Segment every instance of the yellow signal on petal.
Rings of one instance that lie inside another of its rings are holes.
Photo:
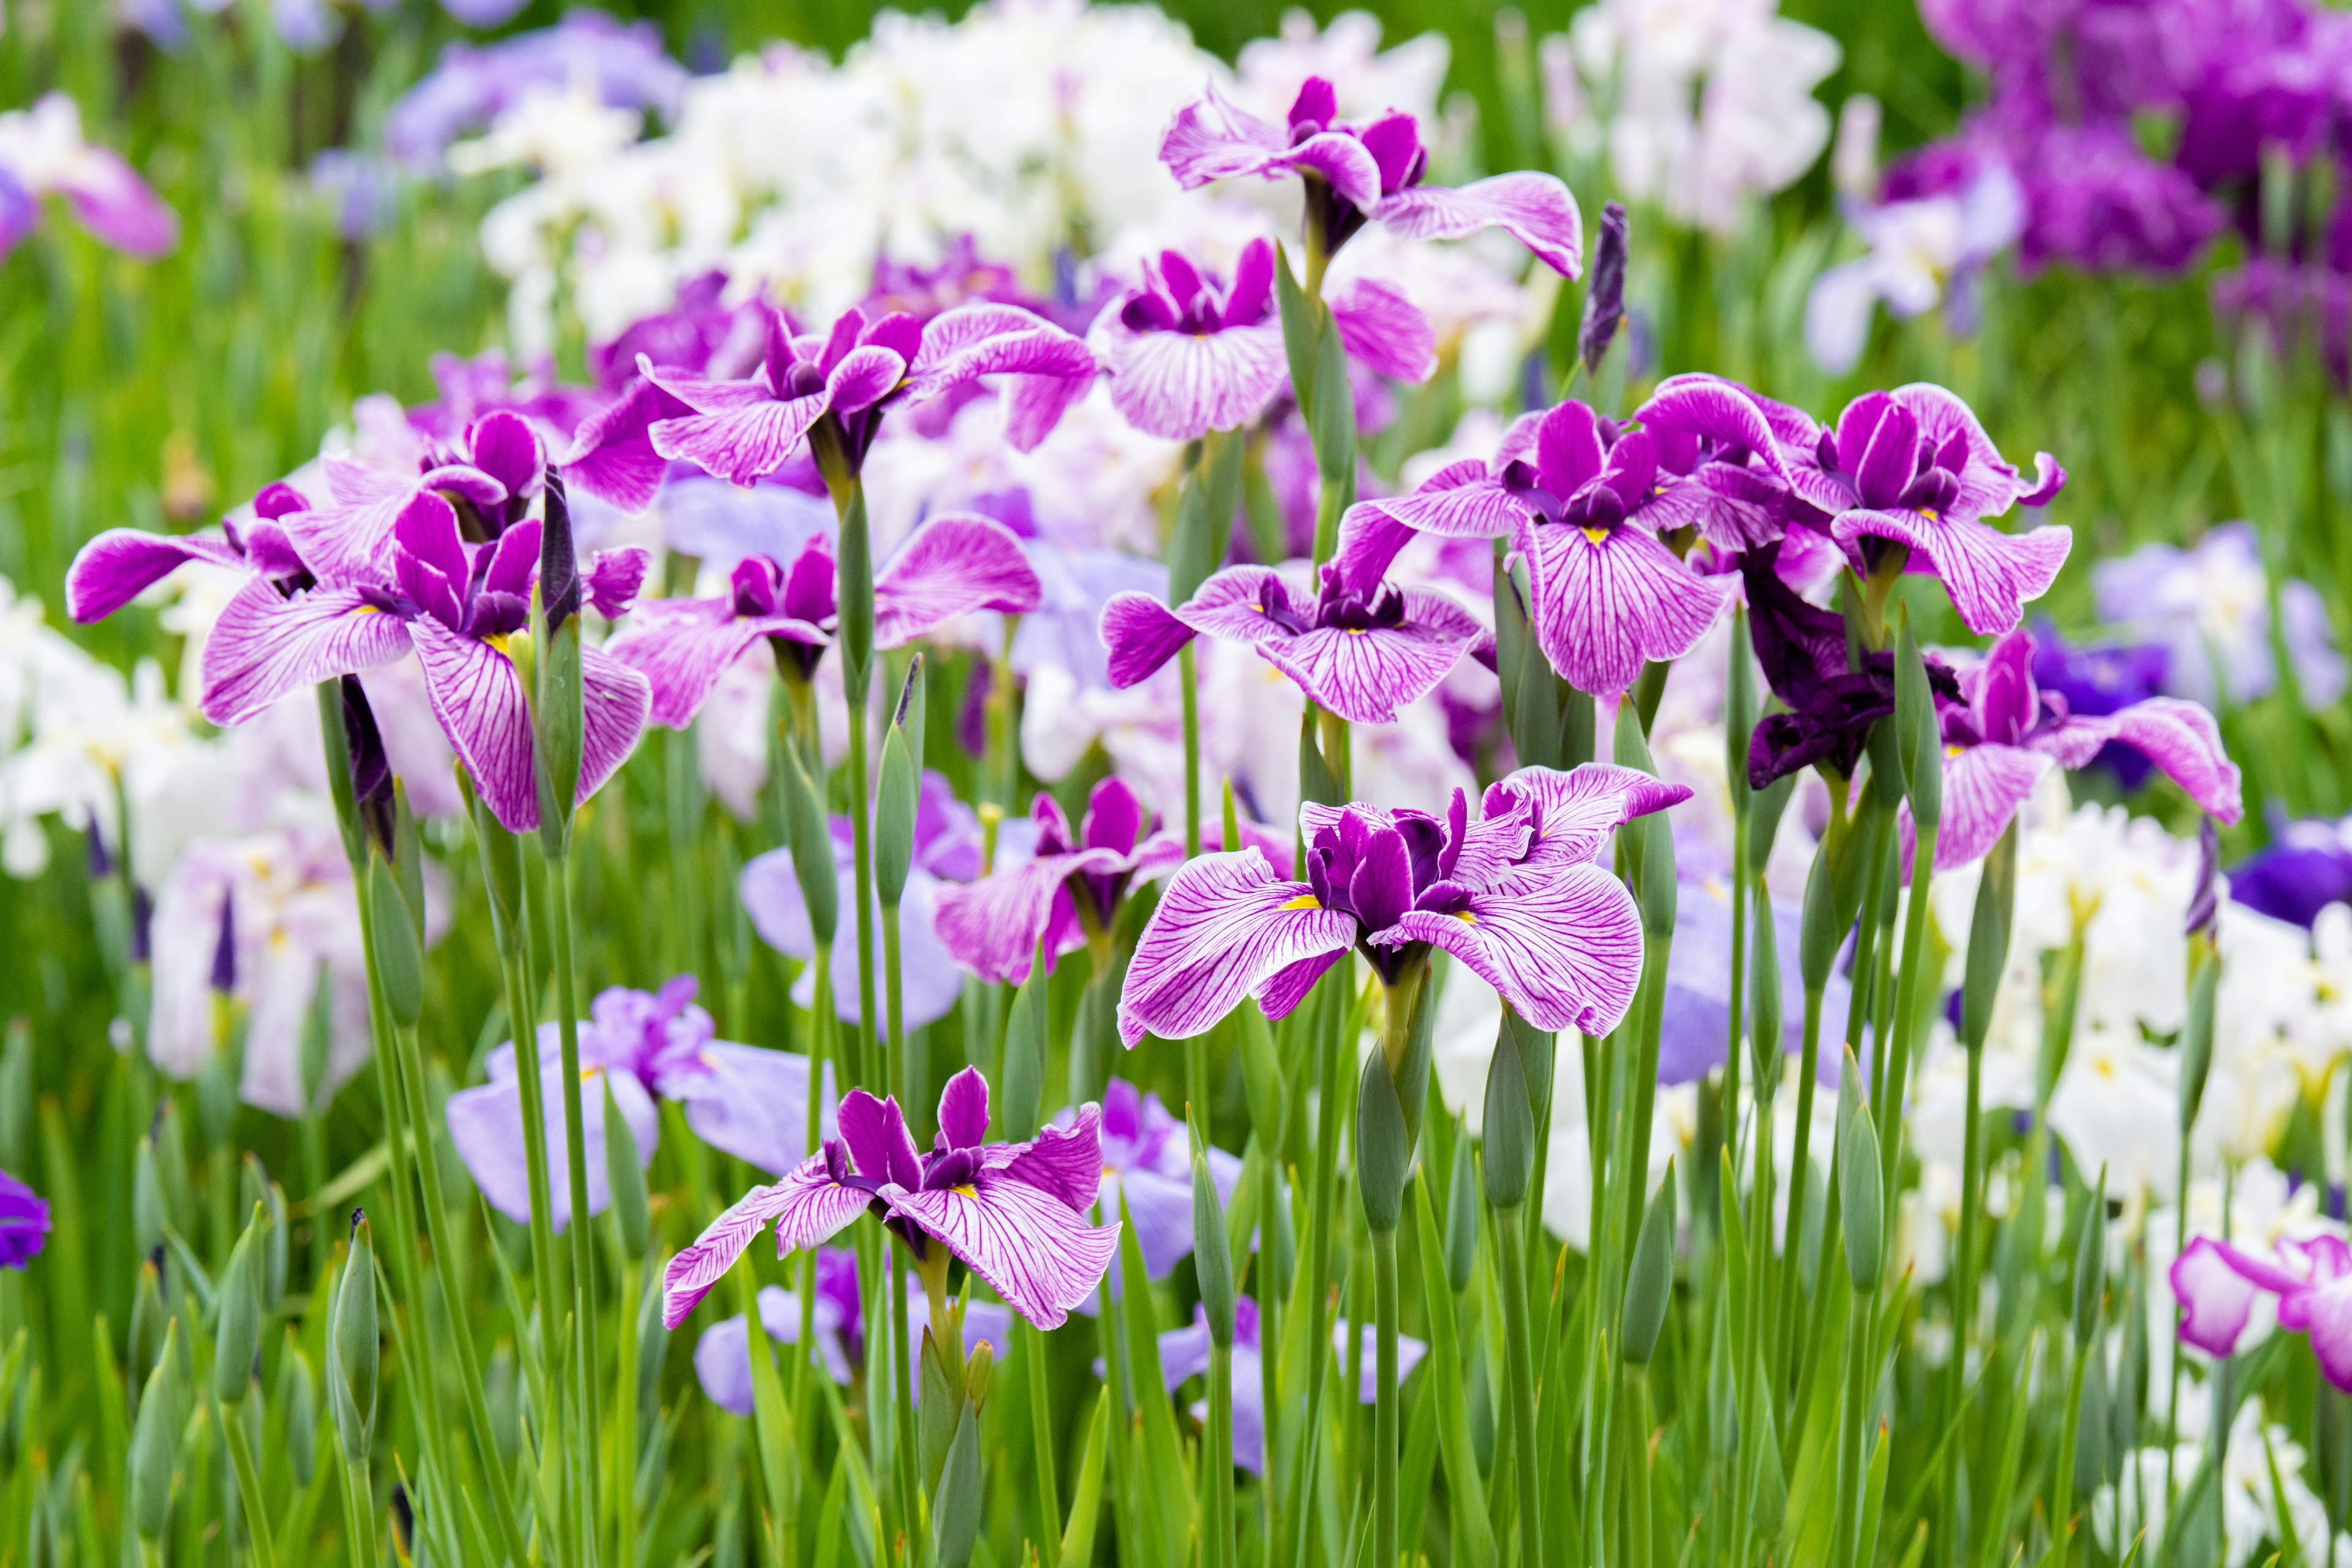
[[[1311,892],[1298,895],[1277,907],[1282,910],[1317,910],[1322,908],[1318,899]]]

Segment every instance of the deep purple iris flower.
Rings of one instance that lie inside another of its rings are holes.
[[[854,1253],[849,1248],[825,1247],[815,1249],[815,1295],[811,1315],[817,1355],[835,1383],[848,1386],[866,1362],[863,1304]],[[708,1398],[740,1416],[752,1414],[753,1399],[747,1319],[740,1313],[710,1325],[698,1340],[693,1358],[698,1378]],[[963,1342],[967,1358],[985,1342],[1000,1359],[1009,1349],[1012,1312],[999,1304],[974,1300],[963,1307]],[[760,1320],[769,1338],[783,1345],[797,1345],[800,1332],[800,1302],[796,1292],[772,1284],[762,1288],[758,1296]],[[929,1321],[929,1299],[920,1280],[908,1279],[906,1305],[909,1352],[917,1350]]]
[[[436,497],[453,510],[468,542],[489,541],[521,519],[544,481],[541,443],[529,420],[513,410],[499,410],[467,426],[455,441],[428,443],[414,476],[403,476],[338,455],[322,460],[330,504],[288,515],[281,520],[306,563],[321,577],[357,580],[391,571],[397,523],[414,501]]]
[[[1445,950],[1488,982],[1536,1028],[1605,1034],[1631,1005],[1643,952],[1637,910],[1623,884],[1593,861],[1611,832],[1629,820],[1689,798],[1689,790],[1629,769],[1589,763],[1569,773],[1526,767],[1488,787],[1474,821],[1465,792],[1456,789],[1446,816],[1362,804],[1300,808],[1307,847],[1307,881],[1282,881],[1265,855],[1253,848],[1197,858],[1177,870],[1139,937],[1118,1008],[1120,1036],[1131,1048],[1148,1033],[1180,1039],[1204,1032],[1249,995],[1274,1019],[1288,1014],[1328,967],[1353,949],[1388,983],[1394,984],[1433,946]]]
[[[1266,410],[1287,379],[1287,363],[1275,303],[1276,247],[1259,237],[1242,248],[1231,283],[1173,249],[1144,264],[1142,281],[1107,305],[1088,333],[1106,366],[1112,402],[1129,424],[1144,432],[1180,441],[1243,426]],[[1437,366],[1434,331],[1424,315],[1392,285],[1360,278],[1335,293],[1328,303],[1349,356],[1377,374],[1415,383],[1426,380]]]
[[[1501,227],[1563,277],[1577,277],[1580,265],[1581,223],[1574,199],[1563,183],[1549,174],[1522,172],[1489,177],[1457,190],[1423,184],[1429,158],[1413,115],[1393,111],[1361,124],[1338,119],[1336,89],[1328,79],[1315,76],[1305,80],[1281,127],[1250,114],[1226,100],[1214,87],[1180,110],[1160,143],[1160,159],[1187,191],[1223,178],[1301,176],[1307,185],[1308,217],[1328,256],[1371,219],[1407,239],[1457,238],[1491,227]]]
[[[1236,1297],[1231,1365],[1233,1394],[1233,1464],[1260,1476],[1265,1471],[1265,1423],[1262,1330],[1259,1310],[1252,1297]],[[1192,1323],[1162,1332],[1157,1337],[1163,1383],[1171,1395],[1187,1379],[1206,1374],[1209,1369],[1211,1339],[1204,1310],[1196,1304]],[[1372,1346],[1368,1340],[1360,1350],[1360,1403],[1372,1405],[1378,1399],[1378,1371]],[[1402,1383],[1424,1358],[1428,1346],[1412,1336],[1398,1335],[1398,1383]],[[1333,1350],[1345,1367],[1360,1330],[1340,1318],[1332,1324]],[[1193,1416],[1205,1422],[1207,1406],[1204,1399],[1192,1406]]]
[[[626,627],[606,646],[611,658],[646,676],[653,687],[653,721],[678,730],[690,723],[728,668],[764,637],[792,674],[805,681],[832,639],[836,616],[835,563],[829,540],[819,535],[786,566],[767,554],[749,555],[735,565],[727,596],[639,601]],[[1000,523],[972,512],[938,515],[919,528],[873,582],[877,647],[894,648],[917,640],[959,616],[978,611],[1026,612],[1038,605],[1041,587],[1016,536]]]
[[[693,1004],[697,977],[681,973],[652,994],[617,985],[600,994],[576,1033],[582,1070],[606,1079],[644,1163],[652,1161],[660,1134],[656,1099],[680,1102],[688,1126],[708,1144],[775,1174],[788,1171],[806,1155],[809,1060],[805,1056],[719,1040],[709,1012]],[[511,1041],[489,1053],[488,1083],[451,1094],[445,1113],[451,1141],[491,1205],[520,1224],[530,1218],[521,1095]],[[562,1097],[551,1088],[544,1095],[552,1226],[560,1232],[570,1222],[566,1142]],[[590,1213],[601,1213],[610,1200],[603,1149],[604,1093],[591,1083],[582,1104]],[[551,1021],[539,1025],[537,1048],[549,1082],[561,1068],[560,1028]],[[829,1092],[820,1126],[833,1124]]]
[[[1946,750],[1943,816],[1936,858],[1938,870],[1963,865],[1989,851],[2050,766],[2081,769],[2109,742],[2130,746],[2174,779],[2202,808],[2226,825],[2242,816],[2240,770],[2227,759],[2216,724],[2205,709],[2182,700],[2155,696],[2103,716],[2074,715],[2058,693],[2041,689],[2034,679],[2032,636],[2021,628],[2001,637],[1982,663],[1958,673],[1959,700],[1938,703]],[[1911,826],[1906,814],[1903,826],[1907,844]]]
[[[1089,1103],[1068,1128],[1048,1127],[1029,1143],[987,1143],[988,1088],[976,1069],[967,1068],[948,1081],[940,1099],[938,1135],[931,1152],[919,1154],[897,1102],[854,1089],[838,1107],[840,1135],[777,1184],[753,1188],[669,1262],[664,1276],[664,1323],[677,1328],[765,1225],[775,1224],[780,1255],[824,1243],[869,1210],[920,1261],[935,1244],[988,1284],[1009,1306],[1040,1329],[1054,1329],[1096,1289],[1117,1247],[1119,1226],[1089,1225],[1085,1213],[1095,1201],[1102,1173],[1098,1107]]]
[[[2277,1322],[2286,1331],[2305,1333],[2327,1380],[2340,1390],[2352,1391],[2352,1249],[2342,1237],[2322,1235],[2305,1240],[2280,1240],[2272,1258],[2263,1258],[2227,1241],[2206,1236],[2196,1237],[2171,1266],[2168,1278],[2181,1313],[2179,1330],[2181,1340],[2218,1358],[2232,1354],[2248,1324],[2256,1298],[2265,1293],[2275,1297]]]
[[[224,520],[223,530],[173,536],[121,527],[100,532],[78,552],[64,584],[68,614],[79,624],[104,619],[185,563],[195,561],[251,575],[287,594],[316,585],[280,519],[309,508],[307,498],[281,481],[266,487],[254,498],[248,521]]]
[[[1491,652],[1492,638],[1469,613],[1441,590],[1416,584],[1400,587],[1380,580],[1377,573],[1351,578],[1346,563],[1335,561],[1322,567],[1319,592],[1309,601],[1274,567],[1228,567],[1207,579],[1186,604],[1171,609],[1142,591],[1122,591],[1106,603],[1099,624],[1111,685],[1125,689],[1150,677],[1200,633],[1244,642],[1292,679],[1313,702],[1354,722],[1391,723],[1401,710],[1436,686],[1466,653]]]
[[[1621,429],[1578,400],[1514,423],[1491,465],[1470,459],[1450,465],[1408,495],[1358,503],[1345,517],[1339,560],[1353,578],[1377,574],[1416,530],[1448,537],[1490,537],[1511,531],[1528,568],[1532,620],[1541,649],[1563,679],[1581,690],[1608,695],[1632,685],[1646,660],[1676,658],[1695,646],[1729,601],[1728,584],[1692,571],[1658,535],[1705,524],[1719,511],[1711,470],[1744,476],[1747,470],[1708,449],[1689,430]],[[1769,433],[1750,406],[1751,439],[1769,448]],[[1668,450],[1688,471],[1680,473],[1661,464]]]
[[[24,1269],[42,1249],[50,1226],[48,1205],[26,1184],[4,1170],[0,1170],[0,1267]]]
[[[648,503],[673,459],[688,462],[741,486],[782,470],[823,420],[852,470],[861,465],[888,408],[920,405],[991,375],[1005,377],[1006,438],[1019,450],[1030,450],[1044,439],[1097,374],[1096,358],[1081,340],[1027,310],[1010,305],[974,302],[924,321],[899,311],[872,320],[854,306],[824,335],[796,335],[783,314],[761,301],[766,333],[759,363],[742,379],[717,380],[662,367],[640,353],[637,378],[613,405],[583,425],[563,463],[577,482],[614,505],[637,511]]]
[[[2352,902],[2352,837],[2342,824],[2316,819],[2289,823],[2268,846],[2229,872],[2229,895],[2234,901],[2264,914],[2309,929],[2330,902]]]
[[[2161,643],[2078,645],[2064,640],[2045,617],[2034,626],[2032,674],[2037,686],[2063,699],[2071,715],[2097,716],[2110,714],[2160,693],[2169,671],[2171,650]],[[2111,742],[2100,750],[2092,764],[2110,770],[2126,790],[2135,790],[2145,783],[2153,764],[2142,753],[2118,742]]]

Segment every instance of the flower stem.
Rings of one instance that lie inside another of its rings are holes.
[[[1235,1561],[1235,1518],[1233,1452],[1233,1347],[1212,1337],[1208,1375],[1209,1411],[1202,1461],[1210,1477],[1210,1509],[1204,1539],[1203,1568],[1229,1568]]]
[[[1195,649],[1189,640],[1178,652],[1181,693],[1185,801],[1184,811],[1185,851],[1188,858],[1201,855],[1202,840],[1201,815],[1201,742]],[[1225,845],[1224,848],[1231,851],[1238,846]]]
[[[1503,1276],[1502,1289],[1507,1364],[1509,1416],[1519,1523],[1520,1562],[1524,1568],[1538,1568],[1546,1562],[1541,1533],[1540,1479],[1532,1461],[1536,1447],[1535,1394],[1526,1232],[1520,1205],[1495,1209],[1495,1228]]]
[[[898,1095],[901,1104],[911,1111],[919,1102],[914,1085],[907,1078],[908,1066],[903,1027],[899,906],[886,903],[879,911],[883,951],[887,1032],[884,1081],[886,1092]]]
[[[632,1258],[624,1263],[618,1324],[618,1366],[614,1390],[614,1509],[618,1568],[635,1568],[637,1540],[636,1497],[638,1374],[637,1337],[635,1329],[642,1292],[645,1265],[643,1259]],[[746,1330],[765,1332],[755,1317]]]
[[[867,719],[862,689],[848,703],[848,761],[856,910],[856,920],[858,967],[857,1051],[849,1074],[855,1085],[868,1085],[877,1076],[874,1001],[875,937],[870,912],[875,905]],[[887,1094],[888,1079],[882,1080]]]
[[[1818,1058],[1822,1018],[1823,987],[1809,984],[1806,989],[1788,1201],[1780,1255],[1780,1282],[1776,1318],[1787,1338],[1775,1357],[1780,1370],[1780,1390],[1788,1393],[1787,1374],[1796,1360],[1799,1327],[1796,1299],[1801,1270],[1798,1266],[1801,1235],[1810,1183],[1810,1137],[1818,1078]]]
[[[816,942],[813,959],[814,990],[812,1000],[804,1153],[816,1153],[820,1145],[825,1065],[832,1022],[830,986],[831,942]],[[799,1264],[799,1359],[795,1369],[794,1405],[796,1417],[802,1413],[814,1377],[826,1374],[816,1349],[814,1311],[815,1292],[814,1249],[803,1249]]]
[[[344,1480],[343,1491],[346,1523],[357,1568],[377,1568],[378,1555],[370,1463],[363,1458],[353,1459],[345,1455],[342,1459]],[[142,1541],[142,1561],[151,1562],[160,1568],[162,1556],[152,1544]],[[336,1445],[338,1454],[342,1452],[340,1443]]]
[[[1399,1298],[1395,1230],[1371,1230],[1377,1351],[1373,1479],[1374,1563],[1388,1564],[1398,1561],[1398,1325]],[[1531,1449],[1524,1458],[1532,1460]]]
[[[594,1258],[590,1235],[578,1029],[579,991],[573,940],[569,854],[547,858],[545,870],[556,987],[572,1247],[575,1407],[582,1429],[574,1435],[586,1519],[599,1518],[593,1433],[593,1387],[597,1361],[594,1315]]]
[[[1040,1533],[1036,1540],[1040,1561],[1058,1551],[1062,1525],[1057,1492],[1046,1361],[1048,1341],[1046,1331],[1031,1326],[1025,1329],[1028,1390]]]

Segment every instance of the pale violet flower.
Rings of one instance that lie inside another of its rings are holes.
[[[2129,637],[2162,643],[2172,652],[2165,689],[2213,708],[2248,702],[2269,693],[2277,683],[2265,570],[2253,524],[2235,521],[2209,529],[2192,547],[2154,542],[2092,567],[2093,590],[2102,616]],[[2333,704],[2347,688],[2347,670],[2318,590],[2298,577],[2278,585],[2285,643],[2306,705],[2316,710]]]
[[[1910,320],[1949,300],[1946,314],[1963,331],[1973,316],[1973,280],[1985,265],[2015,241],[2026,216],[2021,188],[2004,163],[1987,159],[1969,184],[1955,193],[1849,208],[1849,221],[1869,248],[1866,255],[1829,268],[1816,279],[1807,302],[1803,332],[1809,354],[1821,368],[1836,376],[1853,370],[1866,346],[1874,307],[1883,301],[1893,319]]]

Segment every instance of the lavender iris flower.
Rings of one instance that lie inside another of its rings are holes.
[[[2189,548],[2155,542],[2092,567],[2093,594],[2102,618],[2129,636],[2164,644],[2170,651],[2166,690],[2210,706],[2252,701],[2276,686],[2268,582],[2257,533],[2250,522],[2232,521],[2210,529]],[[2333,636],[2324,601],[2311,584],[2294,578],[2278,584],[2285,645],[2305,702],[2315,708],[2334,702],[2346,688],[2346,666]]]
[[[831,639],[836,615],[835,568],[830,542],[822,536],[812,539],[787,567],[767,554],[748,555],[734,566],[728,596],[639,601],[627,626],[607,645],[610,657],[650,680],[653,721],[678,730],[689,724],[728,668],[763,638],[799,679],[808,679]],[[1041,587],[1017,538],[1001,524],[975,513],[948,513],[926,521],[877,575],[874,584],[876,647],[888,649],[917,640],[959,616],[983,609],[1019,613],[1037,605]]]
[[[42,1249],[50,1226],[48,1205],[26,1184],[5,1171],[0,1169],[0,1267],[24,1269]]]
[[[987,1144],[988,1088],[977,1070],[966,1068],[948,1082],[940,1100],[938,1136],[929,1154],[919,1154],[897,1102],[854,1089],[838,1108],[840,1134],[779,1183],[751,1189],[671,1260],[664,1276],[664,1323],[676,1328],[765,1226],[775,1224],[780,1255],[824,1243],[869,1209],[919,1261],[937,1244],[990,1286],[1010,1307],[1041,1329],[1057,1328],[1098,1283],[1118,1245],[1118,1225],[1089,1226],[1084,1211],[1094,1203],[1102,1172],[1098,1106],[1084,1106],[1072,1127],[1045,1129],[1033,1142]]]
[[[605,1076],[644,1163],[651,1163],[659,1137],[656,1099],[679,1101],[689,1127],[709,1145],[776,1174],[788,1170],[805,1155],[809,1076],[807,1057],[718,1040],[710,1015],[691,1002],[698,984],[694,975],[681,973],[654,994],[616,986],[599,994],[577,1033],[583,1071]],[[492,1051],[487,1064],[490,1082],[451,1095],[446,1117],[452,1142],[491,1205],[520,1224],[530,1216],[520,1086],[510,1041]],[[588,1147],[590,1213],[600,1213],[610,1200],[603,1160],[604,1095],[593,1087],[583,1097],[583,1145]],[[561,1231],[570,1220],[565,1140],[561,1097],[545,1095],[553,1226]],[[553,1021],[540,1024],[537,1043],[543,1069],[561,1070],[560,1026]],[[820,1126],[832,1125],[829,1092]]]
[[[816,1293],[811,1314],[819,1358],[835,1382],[846,1387],[865,1363],[863,1308],[854,1254],[849,1249],[827,1247],[816,1249]],[[747,1319],[740,1313],[708,1327],[697,1342],[693,1361],[704,1394],[718,1405],[741,1416],[752,1413],[753,1400]],[[985,1342],[1000,1359],[1008,1352],[1012,1312],[996,1303],[977,1300],[965,1303],[963,1317],[964,1351],[968,1357]],[[763,1330],[777,1343],[797,1345],[801,1328],[798,1293],[772,1284],[758,1292],[759,1313]],[[910,1353],[929,1324],[929,1300],[919,1280],[909,1280],[905,1309]]]
[[[1527,171],[1490,177],[1457,190],[1423,184],[1428,159],[1414,116],[1395,110],[1361,124],[1338,119],[1336,89],[1328,79],[1310,76],[1301,87],[1281,127],[1236,108],[1211,84],[1203,96],[1181,110],[1160,141],[1160,158],[1187,191],[1223,178],[1301,176],[1307,183],[1309,223],[1317,228],[1324,254],[1333,253],[1369,220],[1377,220],[1400,237],[1413,239],[1456,238],[1500,226],[1562,277],[1577,277],[1580,263],[1581,224],[1573,197],[1559,178]]]
[[[110,247],[141,257],[157,257],[173,249],[178,236],[177,217],[127,160],[110,149],[85,142],[77,100],[62,91],[52,91],[26,109],[0,113],[0,257],[32,226],[40,197],[62,195],[82,226]]]
[[[1593,860],[1611,832],[1629,820],[1689,798],[1689,790],[1625,768],[1589,763],[1569,773],[1525,767],[1487,788],[1476,821],[1458,787],[1444,819],[1405,807],[1303,805],[1300,823],[1308,843],[1307,882],[1279,880],[1266,856],[1253,848],[1201,857],[1178,869],[1139,937],[1118,1011],[1121,1037],[1131,1048],[1149,1032],[1174,1040],[1203,1033],[1249,994],[1275,1019],[1289,1013],[1331,964],[1354,948],[1391,984],[1436,945],[1485,978],[1536,1028],[1607,1033],[1630,1005],[1642,965],[1641,923],[1630,892]]]
[[[2072,715],[2063,696],[2038,689],[2033,671],[2033,638],[2021,627],[2001,637],[1983,662],[1958,675],[1961,700],[1939,703],[1946,750],[1944,810],[1936,858],[1938,870],[1963,865],[1989,851],[2050,766],[2081,769],[2111,742],[2132,747],[2180,784],[2201,807],[2226,825],[2242,816],[2240,771],[2225,755],[2219,731],[2208,711],[2192,703],[2166,697],[2153,697],[2105,715]],[[1906,844],[1911,831],[1906,803],[1903,820]]]
[[[1685,879],[1680,888],[1662,1016],[1659,1081],[1670,1085],[1697,1080],[1725,1061],[1729,1035],[1729,997],[1733,947],[1729,900],[1720,882],[1711,879],[1702,884]],[[1782,994],[1802,996],[1801,907],[1793,900],[1771,899]],[[1822,1000],[1821,1039],[1843,1040],[1850,988],[1843,975],[1832,973],[1827,980]],[[1789,1008],[1783,1017],[1784,1052],[1801,1050],[1803,1034],[1801,1009]],[[1823,1064],[1828,1079],[1834,1079],[1833,1065]]]
[[[2340,1390],[2352,1391],[2352,1249],[2342,1237],[2323,1235],[2305,1240],[2282,1239],[2269,1259],[2209,1235],[2195,1237],[2170,1268],[2168,1279],[2182,1312],[2179,1331],[2183,1342],[2219,1358],[2232,1354],[2247,1326],[2256,1300],[2264,1293],[2275,1297],[2277,1325],[2287,1331],[2307,1333],[2312,1349],[2329,1382]]]
[[[1231,1371],[1233,1384],[1233,1464],[1257,1475],[1265,1473],[1265,1426],[1262,1324],[1255,1299],[1237,1296]],[[1206,1374],[1210,1363],[1210,1333],[1204,1310],[1196,1305],[1193,1322],[1186,1327],[1163,1331],[1157,1337],[1163,1381],[1171,1395],[1187,1379]],[[1427,1344],[1402,1334],[1398,1336],[1398,1378],[1400,1385],[1425,1357]],[[1369,1405],[1378,1400],[1377,1366],[1369,1342],[1361,1349],[1359,1401]],[[1333,1348],[1344,1367],[1362,1330],[1342,1319],[1333,1321]],[[1194,1417],[1205,1421],[1207,1406],[1204,1400],[1192,1405]]]
[[[903,1015],[908,1028],[922,1027],[952,1011],[961,994],[962,978],[943,940],[941,907],[948,893],[980,871],[981,837],[976,818],[940,773],[927,770],[919,791],[913,857],[899,910]],[[743,869],[738,889],[755,929],[769,945],[788,956],[810,962],[815,955],[814,939],[788,847],[755,857]],[[860,1017],[856,942],[837,940],[832,950],[830,980],[836,1016],[853,1024]],[[839,910],[854,911],[856,906],[851,823],[845,816],[829,819]],[[814,974],[805,971],[792,994],[802,1006],[814,1005]],[[871,919],[879,927],[878,901]]]
[[[667,56],[657,25],[645,21],[625,24],[599,11],[573,9],[558,25],[484,46],[456,42],[446,47],[436,68],[397,100],[385,116],[384,142],[388,153],[419,173],[433,171],[448,143],[466,132],[480,127],[533,90],[563,89],[585,82],[607,106],[644,109],[674,118],[690,78],[687,68]],[[512,14],[512,0],[488,0]]]
[[[1124,1079],[1113,1079],[1106,1085],[1100,1120],[1105,1185],[1098,1197],[1106,1215],[1123,1212],[1132,1225],[1148,1277],[1162,1278],[1193,1248],[1192,1166],[1185,1123],[1171,1115],[1156,1093],[1143,1092]],[[1242,1172],[1242,1161],[1213,1144],[1205,1151],[1209,1172],[1223,1201],[1230,1205]],[[1073,1115],[1066,1110],[1056,1120],[1067,1123]]]
[[[2352,835],[2342,823],[2309,820],[2291,823],[2276,835],[2273,843],[2230,871],[2228,884],[2231,900],[2263,913],[2309,930],[2328,903],[2352,901]]]
[[[1465,654],[1485,650],[1490,659],[1492,640],[1472,616],[1441,590],[1416,584],[1400,587],[1381,581],[1376,569],[1350,577],[1349,562],[1333,561],[1321,568],[1320,591],[1312,601],[1297,598],[1278,570],[1262,566],[1230,567],[1209,577],[1186,604],[1170,609],[1150,595],[1130,590],[1115,595],[1104,605],[1100,626],[1111,686],[1123,689],[1149,679],[1198,634],[1206,633],[1245,643],[1295,682],[1312,701],[1356,723],[1392,723],[1399,710],[1437,686]]]

